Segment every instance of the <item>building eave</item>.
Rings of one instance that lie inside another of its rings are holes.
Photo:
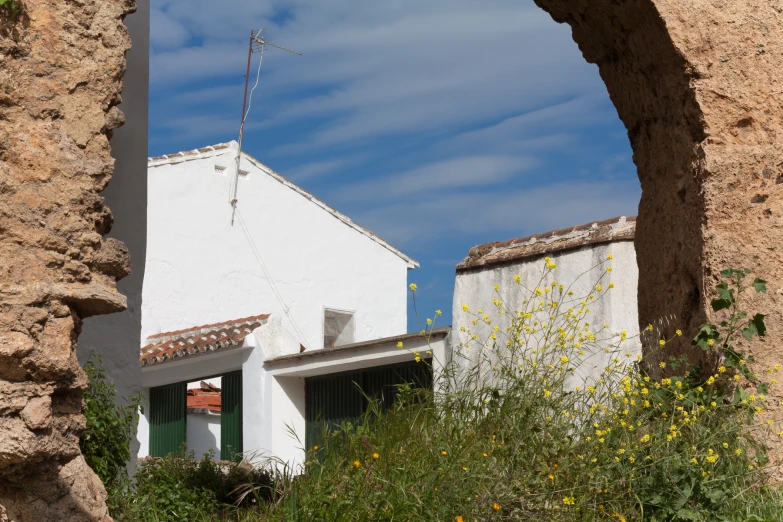
[[[323,357],[336,354],[348,354],[351,352],[375,346],[391,344],[408,341],[416,339],[424,339],[429,341],[438,340],[446,337],[452,329],[448,326],[431,330],[424,336],[419,332],[377,339],[344,345],[329,349],[309,350],[301,353],[281,356],[265,361],[265,364],[272,364],[287,361],[302,360],[312,358]]]

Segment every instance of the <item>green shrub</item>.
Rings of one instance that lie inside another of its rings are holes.
[[[317,447],[308,448],[304,469],[276,468],[274,501],[257,513],[246,513],[246,520],[432,520],[451,521],[498,520],[575,521],[778,520],[783,508],[779,491],[767,486],[771,470],[763,442],[773,427],[756,419],[766,406],[766,385],[750,367],[753,358],[738,345],[764,332],[762,315],[749,318],[738,305],[746,270],[723,273],[730,282],[718,287],[719,299],[729,299],[728,317],[718,325],[705,325],[694,341],[718,361],[714,373],[680,358],[662,361],[658,379],[634,357],[627,334],[588,324],[589,307],[613,288],[608,260],[595,267],[599,274],[589,293],[579,296],[553,279],[554,264],[548,257],[539,284],[527,289],[518,277],[512,284],[522,294],[520,310],[509,310],[497,292],[493,311],[475,311],[471,324],[461,326],[469,342],[458,347],[454,360],[437,377],[427,401],[409,400],[412,389],[403,388],[397,405],[386,413],[376,402],[361,420],[330,431],[323,425],[324,437]],[[651,327],[648,335],[657,347],[683,334],[678,329],[665,335]],[[599,364],[598,373],[580,374],[580,370]],[[498,315],[506,319],[502,328],[492,322]],[[754,281],[755,291],[764,291],[762,280]]]
[[[141,461],[134,478],[135,485],[127,490],[121,508],[112,513],[118,520],[145,522],[150,521],[161,522],[209,519],[217,514],[232,514],[239,498],[238,487],[252,483],[259,496],[244,497],[240,504],[252,507],[259,499],[264,501],[271,490],[270,476],[267,472],[255,469],[246,462],[215,461],[211,453],[196,461],[193,453],[184,452],[164,458],[148,458]]]
[[[126,472],[126,463],[131,459],[130,444],[135,433],[142,402],[141,395],[134,395],[127,400],[125,405],[118,405],[115,387],[107,378],[100,356],[93,354],[83,367],[89,378],[88,388],[84,394],[85,406],[86,429],[80,440],[80,447],[87,463],[96,473],[110,492],[115,487],[125,482]]]

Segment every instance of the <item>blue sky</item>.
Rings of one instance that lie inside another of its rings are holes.
[[[418,260],[422,267],[409,273],[409,280],[419,286],[417,301],[423,315],[442,308],[441,324],[449,323],[455,266],[474,245],[637,212],[640,190],[626,134],[594,65],[585,63],[566,26],[555,23],[529,0],[391,0],[380,2],[353,0],[152,0],[150,135],[150,156],[169,153],[237,139],[250,28],[267,27],[269,40],[302,52],[303,57],[268,48],[246,129],[244,150]],[[411,309],[408,329],[418,329]]]

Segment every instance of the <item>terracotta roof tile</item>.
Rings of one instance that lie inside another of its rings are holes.
[[[147,337],[147,344],[140,349],[140,364],[144,366],[161,363],[196,354],[200,354],[240,346],[251,332],[266,322],[270,314],[265,314],[227,321],[198,326],[176,331],[160,333]]]
[[[189,410],[194,409],[207,410],[211,412],[221,412],[221,392],[206,391],[201,389],[187,389],[187,409]]]
[[[544,255],[582,247],[587,245],[617,241],[634,240],[636,216],[628,217],[622,216],[606,220],[590,223],[509,240],[501,242],[493,242],[473,247],[466,258],[456,266],[457,271],[472,269],[516,260],[528,257]]]

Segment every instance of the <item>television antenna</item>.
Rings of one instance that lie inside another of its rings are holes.
[[[236,212],[238,184],[245,122],[249,112],[248,102],[252,103],[252,98],[253,92],[258,85],[263,57],[263,53],[268,45],[281,50],[301,56],[302,54],[296,51],[278,45],[265,39],[265,29],[262,28],[257,31],[251,31],[248,50],[247,71],[246,70],[242,115],[238,143],[238,153],[236,159],[236,167],[232,184],[231,189],[230,203],[232,207],[231,225],[233,226]],[[250,93],[250,98],[248,101],[248,92],[250,68],[253,54],[259,54],[260,58],[256,82]]]

